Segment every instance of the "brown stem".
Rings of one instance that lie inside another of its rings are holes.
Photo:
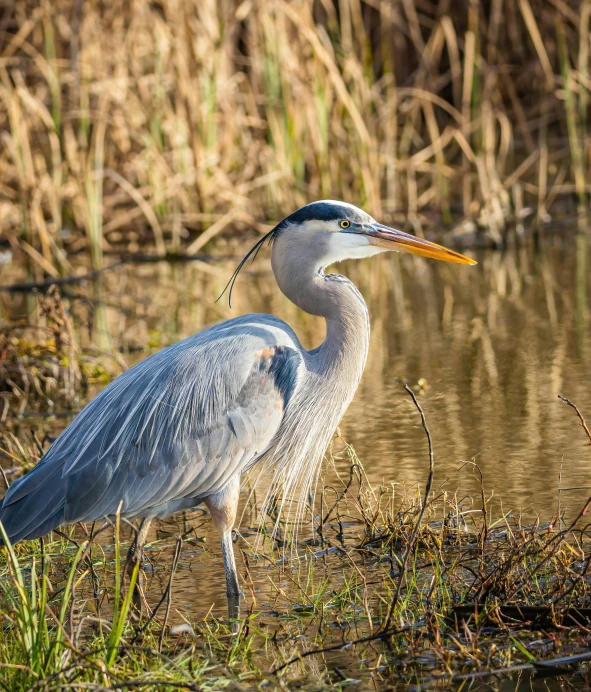
[[[573,402],[566,398],[558,394],[558,398],[568,405],[572,407],[575,411],[586,434],[589,440],[589,444],[591,444],[591,432],[589,429],[583,416],[580,412],[578,408]]]
[[[433,481],[434,473],[434,458],[432,440],[423,411],[413,391],[405,382],[404,387],[411,397],[415,406],[420,413],[422,425],[427,438],[429,451],[429,473],[425,490],[424,499],[416,522],[403,558],[395,594],[390,604],[389,610],[386,619],[380,629],[383,632],[389,629],[395,608],[399,600],[408,559],[414,547],[427,504]]]

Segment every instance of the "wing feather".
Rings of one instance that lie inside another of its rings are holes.
[[[249,316],[226,322],[180,342],[140,362],[104,389],[72,422],[31,472],[11,485],[0,507],[0,518],[12,540],[35,537],[48,530],[48,517],[53,517],[53,524],[95,520],[116,512],[121,501],[124,516],[158,516],[179,500],[187,506],[222,488],[233,475],[252,465],[265,451],[279,429],[302,363],[301,348],[289,326],[269,316]]]

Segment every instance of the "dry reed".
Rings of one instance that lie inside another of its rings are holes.
[[[496,0],[466,3],[426,0],[418,5],[405,0],[282,1],[176,1],[120,3],[72,0],[22,0],[2,12],[0,42],[0,240],[25,253],[40,276],[72,273],[73,253],[86,248],[96,269],[101,266],[103,251],[136,249],[149,240],[160,254],[199,247],[229,228],[239,230],[277,217],[311,199],[333,196],[359,203],[382,218],[405,216],[419,234],[426,223],[463,217],[479,224],[493,241],[503,243],[514,223],[535,208],[543,221],[558,202],[575,202],[584,211],[589,190],[587,173],[591,142],[588,132],[590,1]]]

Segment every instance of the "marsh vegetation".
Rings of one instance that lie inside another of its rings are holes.
[[[378,688],[391,683],[420,685],[473,683],[491,676],[563,674],[577,673],[580,664],[589,660],[589,536],[585,513],[591,498],[568,523],[557,513],[550,522],[529,524],[519,515],[492,516],[480,468],[473,463],[482,484],[481,507],[476,510],[470,497],[459,497],[438,488],[429,474],[426,489],[399,493],[391,486],[372,487],[352,449],[343,443],[331,461],[336,479],[322,488],[319,506],[296,537],[289,522],[282,521],[278,536],[265,532],[257,543],[260,525],[254,505],[243,514],[238,545],[247,592],[247,607],[238,620],[229,620],[210,609],[198,620],[186,616],[174,586],[176,569],[197,571],[204,541],[203,522],[176,526],[176,534],[162,530],[149,542],[149,594],[161,574],[162,596],[150,594],[151,617],[133,609],[131,594],[138,570],[125,582],[125,547],[134,534],[118,519],[103,526],[81,527],[39,542],[27,542],[3,552],[0,586],[4,627],[0,641],[4,672],[0,684],[6,690],[179,688],[188,690],[292,686],[316,689],[360,683]],[[416,407],[418,425],[421,408],[411,388],[405,387]],[[345,462],[348,473],[344,476],[336,469]]]
[[[545,675],[551,673],[586,675],[578,667],[589,660],[589,535],[585,514],[591,498],[568,523],[557,512],[550,522],[529,524],[519,515],[492,516],[480,468],[473,462],[481,483],[481,505],[475,508],[471,498],[454,495],[435,486],[430,472],[423,491],[396,492],[395,486],[372,487],[351,447],[342,444],[332,460],[335,481],[322,487],[319,506],[296,536],[289,521],[281,521],[279,534],[261,533],[255,505],[246,509],[241,522],[239,548],[248,596],[246,612],[230,622],[211,609],[199,620],[187,618],[173,584],[179,566],[197,571],[204,541],[203,524],[176,525],[176,534],[161,530],[149,544],[149,581],[153,589],[157,571],[163,572],[163,596],[150,595],[151,617],[134,610],[131,596],[138,569],[126,583],[124,547],[134,534],[118,519],[103,526],[81,527],[39,542],[27,542],[3,552],[0,587],[4,625],[0,641],[5,674],[0,681],[5,690],[180,688],[189,690],[292,686],[316,689],[362,683],[378,688],[390,683],[420,685],[474,683],[489,677]],[[411,388],[405,386],[419,423],[425,416]],[[426,426],[425,457],[433,456],[429,431]],[[345,462],[346,476],[337,471]]]

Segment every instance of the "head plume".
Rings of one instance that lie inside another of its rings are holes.
[[[234,285],[241,270],[248,260],[248,259],[252,257],[251,264],[254,262],[261,248],[267,240],[269,245],[271,245],[277,234],[281,225],[279,224],[255,243],[250,249],[240,262],[223,290],[216,300],[216,304],[221,299],[225,292],[229,289],[228,296],[228,304],[231,309],[231,298]]]

